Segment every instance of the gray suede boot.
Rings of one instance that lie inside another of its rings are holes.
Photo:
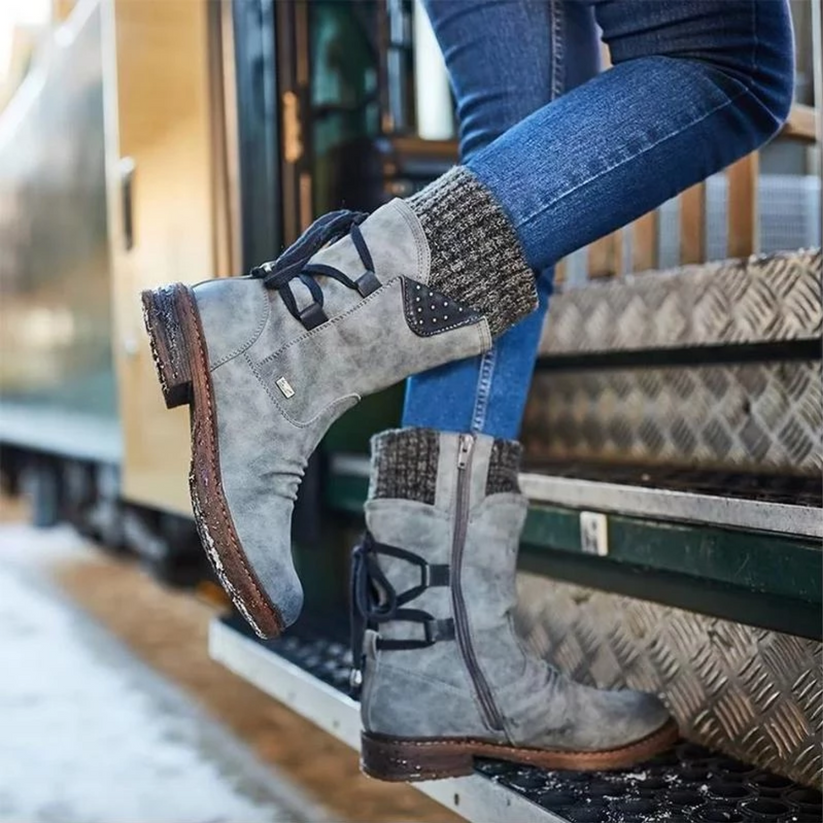
[[[144,313],[161,386],[168,407],[190,404],[192,425],[191,495],[195,519],[205,548],[227,592],[259,636],[274,636],[298,617],[302,604],[302,589],[292,562],[290,525],[294,499],[308,459],[331,423],[363,397],[417,372],[484,352],[496,336],[536,307],[534,281],[509,222],[488,192],[469,171],[459,166],[409,201],[394,200],[370,216],[338,211],[320,219],[276,261],[259,267],[250,276],[207,281],[192,288],[179,284],[143,292]]]
[[[655,696],[633,691],[602,691],[574,683],[525,648],[511,623],[516,602],[515,569],[518,546],[528,504],[517,488],[519,444],[488,437],[440,433],[420,428],[386,432],[374,438],[370,498],[366,506],[367,533],[353,560],[354,654],[362,648],[361,669],[352,675],[356,686],[362,682],[361,707],[363,727],[361,761],[365,773],[384,780],[426,780],[472,773],[474,756],[497,758],[552,769],[595,770],[624,767],[640,762],[669,747],[678,737],[677,726]]]

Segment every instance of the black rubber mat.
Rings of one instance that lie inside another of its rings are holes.
[[[588,773],[551,772],[494,761],[483,761],[477,769],[495,781],[525,796],[564,819],[577,823],[650,823],[677,821],[706,823],[772,821],[776,823],[820,823],[823,813],[820,793],[798,785],[787,779],[728,758],[699,746],[683,742],[674,749],[634,769],[616,772]]]
[[[478,761],[477,772],[523,796],[570,823],[735,823],[820,823],[823,819],[823,799],[820,792],[688,742],[682,742],[673,749],[638,767],[625,771],[584,773],[547,771],[490,760]],[[348,692],[352,658],[344,634],[301,622],[280,639],[260,642],[272,651],[337,689]],[[250,637],[255,637],[239,617],[226,618],[231,626]]]

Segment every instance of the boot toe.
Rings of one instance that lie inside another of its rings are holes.
[[[614,691],[602,691],[588,689],[580,695],[581,716],[585,718],[583,728],[591,731],[585,748],[592,750],[606,750],[624,747],[650,736],[670,722],[671,716],[662,701],[656,695],[632,690]],[[588,712],[584,709],[587,702],[590,707]]]
[[[660,698],[653,694],[633,691],[622,693],[629,696],[630,705],[625,716],[626,722],[625,734],[635,740],[642,739],[656,732],[672,720],[670,713]]]
[[[237,506],[238,515],[234,519],[239,540],[248,570],[253,577],[255,586],[274,608],[282,628],[290,627],[297,619],[303,607],[303,589],[293,561],[291,537],[291,501],[271,495],[267,501],[259,494],[253,501],[246,501],[246,506]]]

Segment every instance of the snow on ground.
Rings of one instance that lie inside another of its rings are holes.
[[[69,531],[34,532],[18,525],[0,525],[0,823],[249,823],[328,820],[322,809],[262,765],[237,740],[185,698],[180,691],[144,666],[128,650],[53,589],[42,571],[43,561],[82,555],[78,539]]]

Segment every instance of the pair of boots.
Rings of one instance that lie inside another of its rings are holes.
[[[320,219],[282,256],[245,277],[208,281],[193,288],[178,284],[143,293],[143,309],[159,378],[167,406],[190,405],[192,448],[190,487],[195,519],[206,551],[232,600],[260,637],[274,637],[298,618],[303,593],[291,559],[290,528],[293,503],[309,457],[332,422],[361,398],[417,372],[480,353],[537,304],[533,277],[505,215],[469,170],[459,167],[410,201],[395,200],[369,216],[339,211]],[[632,692],[601,692],[571,683],[522,648],[511,625],[516,551],[527,503],[517,490],[518,446],[488,438],[410,430],[377,437],[365,541],[355,554],[354,590],[363,632],[363,766],[368,773],[385,779],[412,780],[469,773],[474,755],[491,756],[553,768],[605,768],[629,765],[669,746],[678,731],[657,698]]]

